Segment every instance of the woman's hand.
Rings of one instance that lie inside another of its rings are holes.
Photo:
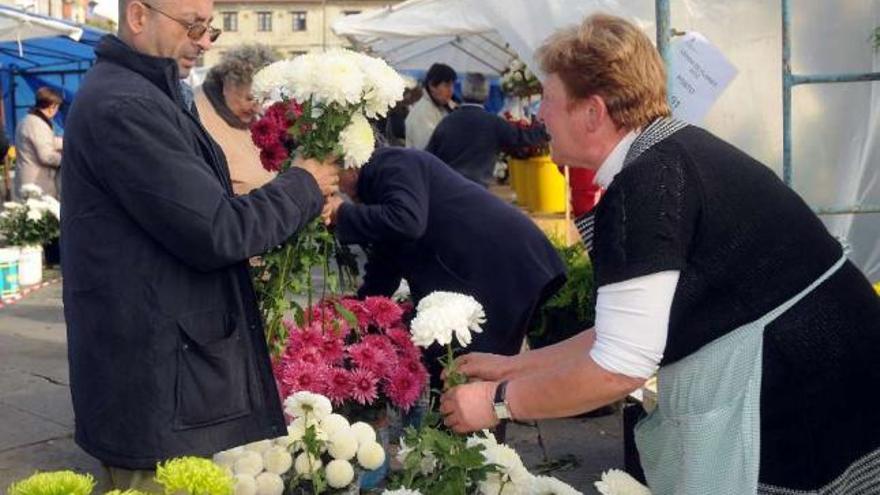
[[[456,370],[472,379],[491,381],[499,381],[506,378],[509,378],[508,374],[512,371],[512,362],[515,357],[484,353],[469,353],[459,357],[455,360]]]
[[[338,168],[334,165],[329,160],[322,163],[314,159],[302,159],[298,157],[294,161],[294,166],[304,169],[310,173],[316,181],[323,195],[327,197],[338,191],[339,173]]]
[[[494,396],[497,385],[497,382],[483,382],[471,383],[454,387],[443,394],[440,403],[440,411],[444,418],[444,424],[457,433],[466,433],[494,427],[498,422],[494,409]]]
[[[322,219],[325,225],[329,226],[335,224],[337,220],[337,216],[339,208],[344,202],[340,196],[336,195],[329,196],[325,203],[322,213]]]

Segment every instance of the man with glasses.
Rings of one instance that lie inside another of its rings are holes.
[[[200,123],[180,79],[186,77],[220,32],[211,26],[212,0],[121,0],[119,36],[106,36],[97,47],[97,62],[83,82],[66,122],[63,207],[64,298],[68,335],[71,390],[75,414],[77,444],[107,465],[115,488],[148,488],[157,461],[183,455],[206,455],[238,445],[286,434],[285,426],[246,260],[284,242],[319,214],[336,181],[334,169],[309,160],[261,187],[237,198],[232,192],[225,156]]]

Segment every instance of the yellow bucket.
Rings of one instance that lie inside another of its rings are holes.
[[[536,213],[561,213],[565,211],[566,187],[564,175],[560,173],[556,165],[547,155],[528,160],[532,176],[530,183],[532,190],[531,195],[532,199],[531,210]]]
[[[529,165],[527,161],[518,159],[510,158],[508,164],[510,169],[511,185],[516,195],[516,201],[519,206],[529,208],[529,202],[527,186],[529,180],[528,175]]]

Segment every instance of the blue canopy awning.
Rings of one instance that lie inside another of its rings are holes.
[[[82,78],[95,61],[94,49],[100,38],[108,33],[86,26],[78,26],[84,30],[80,40],[76,41],[66,36],[59,36],[27,39],[20,42],[14,41],[0,42],[0,82],[5,120],[4,127],[8,137],[13,141],[16,125],[34,103],[34,94],[40,87],[48,86],[62,93],[64,97],[64,105],[55,120],[61,131],[66,111],[78,89]],[[9,9],[1,5],[0,9]]]

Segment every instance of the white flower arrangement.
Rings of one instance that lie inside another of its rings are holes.
[[[478,444],[484,447],[483,454],[488,464],[495,464],[499,471],[489,474],[485,480],[480,483],[479,488],[481,493],[487,495],[528,495],[533,485],[533,476],[528,472],[517,452],[505,444],[499,444],[491,434],[484,433],[480,435],[474,435],[468,438],[467,444],[469,447]]]
[[[332,413],[332,405],[326,397],[308,392],[298,392],[284,401],[287,414],[300,413],[288,424],[288,435],[270,440],[263,440],[217,453],[213,458],[214,462],[229,471],[235,478],[234,495],[282,495],[287,480],[310,482],[318,475],[331,487],[335,489],[347,487],[354,482],[357,468],[368,470],[378,469],[385,461],[385,451],[377,441],[376,431],[368,424],[359,422],[350,425],[345,417]]]
[[[597,490],[603,495],[651,495],[650,490],[624,471],[616,469],[612,469],[602,473],[601,480],[594,483]]]
[[[301,152],[305,157],[322,159],[331,153],[342,156],[346,167],[360,167],[368,161],[374,151],[375,137],[367,119],[383,116],[401,99],[406,85],[405,80],[383,60],[345,49],[333,49],[320,54],[312,53],[273,63],[254,74],[251,93],[266,107],[282,101],[294,100],[303,106],[303,114],[292,127],[302,140]],[[319,127],[321,139],[307,136]],[[302,127],[313,129],[299,134]]]
[[[415,344],[422,347],[427,347],[436,342],[442,345],[451,343],[453,335],[464,348],[472,342],[471,332],[478,333],[482,332],[482,325],[486,320],[485,312],[479,302],[471,296],[452,292],[436,291],[421,299],[417,307],[417,315],[411,322],[412,339]]]
[[[553,477],[541,476],[537,476],[533,478],[532,486],[529,492],[532,495],[583,495],[582,493],[569,485]]]
[[[23,202],[3,202],[3,210],[0,214],[0,233],[6,244],[16,246],[42,245],[51,241],[59,235],[60,225],[60,203],[52,196],[44,195],[40,187],[33,184],[24,184],[21,188]]]

